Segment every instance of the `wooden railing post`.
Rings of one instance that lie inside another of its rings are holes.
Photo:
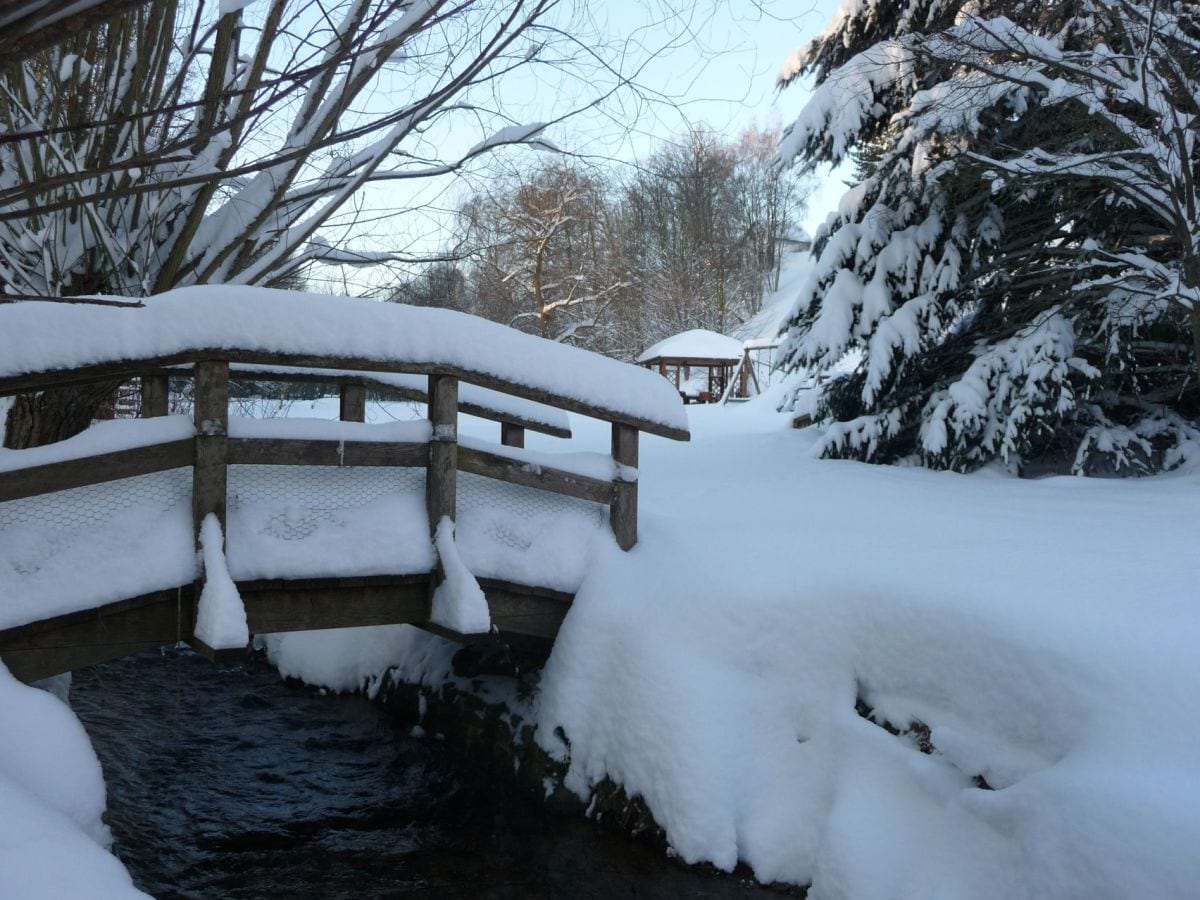
[[[359,384],[341,384],[340,389],[340,418],[345,421],[365,422],[366,402],[366,386]]]
[[[195,363],[194,376],[194,422],[196,431],[193,476],[193,517],[197,542],[201,523],[207,514],[216,513],[224,534],[226,527],[227,463],[228,445],[229,366],[227,362],[204,361]]]
[[[636,480],[623,480],[619,474],[614,484],[613,498],[610,509],[610,524],[619,546],[624,550],[630,550],[637,542],[637,518],[638,512]],[[612,455],[615,461],[621,465],[636,469],[638,465],[638,431],[635,427],[618,423],[612,423]]]
[[[450,376],[430,375],[428,390],[428,416],[432,426],[432,436],[426,482],[427,508],[431,533],[435,531],[442,517],[448,517],[453,521],[456,516],[457,432],[458,380]]]
[[[505,422],[501,422],[501,444],[518,448],[524,448],[525,444],[525,427]]]
[[[167,375],[157,374],[145,374],[140,377],[140,415],[144,418],[167,416],[169,410],[169,379]]]

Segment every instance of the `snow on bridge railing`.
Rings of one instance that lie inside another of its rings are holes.
[[[689,439],[686,414],[674,390],[650,372],[576,348],[551,342],[464,313],[357,299],[326,297],[256,288],[223,286],[187,288],[152,297],[140,308],[37,302],[0,304],[0,396],[56,385],[139,374],[150,368],[209,361],[248,365],[393,374],[446,376],[506,394],[677,440]]]
[[[390,398],[424,403],[427,398],[427,385],[422,375],[368,372],[259,365],[236,364],[231,366],[231,378],[237,381],[262,381],[337,384],[342,394],[344,412],[346,403],[352,404],[351,414],[342,418],[361,420],[352,410],[365,401],[365,390]],[[557,437],[570,438],[571,434],[569,419],[565,411],[551,406],[464,382],[460,390],[460,410],[466,414]],[[177,370],[166,370],[165,375],[177,374]],[[190,375],[190,370],[183,369],[183,373]]]

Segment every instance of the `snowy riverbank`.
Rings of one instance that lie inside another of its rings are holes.
[[[134,888],[130,877],[118,860],[106,851],[112,838],[101,817],[105,808],[105,788],[100,766],[86,732],[72,711],[51,693],[19,683],[0,662],[0,872],[0,896],[36,900],[61,900],[65,898],[95,898],[99,900],[120,900],[146,896]]]
[[[765,402],[735,407],[691,407],[692,444],[646,439],[641,452],[641,542],[625,555],[604,539],[594,542],[582,584],[536,694],[521,710],[545,750],[568,764],[567,786],[584,797],[606,777],[646,800],[676,854],[729,869],[741,859],[764,881],[812,882],[814,898],[1187,897],[1200,881],[1200,724],[1195,647],[1200,641],[1199,474],[1180,473],[1141,480],[1017,479],[995,470],[969,476],[814,460],[808,454],[816,435],[796,431]],[[287,636],[272,643],[281,671],[332,687],[349,688],[397,663],[415,677],[448,664],[435,639],[400,628]],[[106,897],[130,891],[95,839],[76,849],[100,825],[94,760],[81,746],[54,769],[79,773],[91,799],[72,820],[53,796],[38,802],[61,828],[41,841],[39,853],[112,878]],[[11,709],[0,732],[30,760],[54,698],[45,696],[33,718]],[[576,416],[571,443],[530,436],[532,449],[604,450],[608,429]],[[0,767],[11,790],[32,790],[10,752]],[[291,415],[336,415],[325,401],[294,406]],[[897,736],[859,714],[869,709],[905,735]],[[36,836],[5,815],[8,831]],[[30,693],[10,684],[4,696]]]
[[[568,786],[583,796],[606,776],[645,799],[680,857],[728,868],[744,860],[763,881],[813,882],[813,897],[1185,897],[1200,883],[1200,781],[1196,643],[1200,642],[1200,606],[1197,595],[1200,477],[1185,472],[1146,480],[1018,479],[994,470],[969,476],[813,460],[808,453],[816,435],[795,431],[765,403],[733,408],[692,408],[693,444],[644,443],[641,468],[641,540],[629,555],[599,543],[528,714],[545,749],[569,762]],[[417,652],[411,638],[375,634],[373,660],[354,659],[356,639],[298,635],[284,639],[276,653],[285,670],[342,688],[385,663],[389,639],[401,654]],[[856,703],[903,733],[913,719],[931,728],[932,755],[919,752],[919,734],[896,736],[856,712]],[[575,445],[594,450],[607,438],[604,429],[577,418]]]

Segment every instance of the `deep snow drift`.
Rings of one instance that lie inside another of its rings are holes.
[[[761,879],[813,883],[813,898],[1188,897],[1200,882],[1200,748],[1198,559],[1200,476],[1184,472],[1145,480],[1017,479],[993,469],[970,476],[812,459],[813,430],[794,431],[767,397],[739,407],[692,407],[693,444],[647,439],[642,447],[640,543],[628,554],[599,541],[530,709],[546,749],[567,756],[554,728],[569,736],[570,786],[583,795],[606,774],[645,798],[679,856],[728,868],[743,859]],[[445,666],[435,638],[381,631],[369,635],[370,661],[357,657],[364,633],[288,635],[272,640],[273,656],[286,671],[338,688],[351,688],[392,660],[419,676],[421,654]],[[576,417],[574,445],[598,450],[607,439],[607,429]],[[912,719],[930,727],[931,755],[920,752],[918,735],[894,735],[856,710],[906,731]]]
[[[570,761],[569,785],[583,795],[605,775],[644,796],[680,857],[728,868],[743,859],[761,879],[813,883],[812,898],[958,898],[1191,897],[1200,881],[1200,746],[1198,561],[1200,477],[1194,470],[1142,480],[1016,479],[996,469],[969,476],[812,459],[815,430],[795,431],[766,397],[740,406],[691,408],[692,444],[645,438],[640,458],[640,544],[621,554],[602,528],[576,547],[582,582],[533,702],[521,712],[539,724],[539,741]],[[49,727],[67,729],[44,695],[35,719],[8,700],[32,694],[0,676],[0,739],[10,749],[0,762],[7,809],[29,811],[3,817],[0,865],[29,867],[26,857],[69,861],[52,876],[90,878],[87,896],[122,896],[128,881],[93,839],[102,802],[94,759],[81,745],[53,764],[61,784],[83,787],[48,795],[20,767],[52,758],[28,747]],[[282,672],[345,690],[397,663],[412,677],[446,671],[450,646],[410,628],[280,635],[269,642]],[[572,442],[529,435],[531,450],[604,451],[608,427],[575,416]],[[869,709],[903,733],[918,719],[930,734],[895,735],[861,715]],[[336,415],[336,400],[294,406],[296,415]],[[371,417],[419,415],[419,409],[370,406]],[[493,422],[463,426],[492,438]],[[487,510],[462,511],[459,540],[470,517]],[[560,726],[570,740],[569,751],[553,733]]]
[[[117,859],[105,851],[111,838],[100,817],[105,807],[105,792],[100,766],[84,728],[68,707],[51,693],[19,683],[0,662],[0,873],[0,895],[25,900],[63,900],[67,898],[93,898],[97,900],[119,900],[147,896],[134,888],[131,879]]]

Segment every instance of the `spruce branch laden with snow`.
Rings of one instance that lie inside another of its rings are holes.
[[[845,5],[826,32],[788,61],[781,80],[815,74],[815,95],[785,136],[780,153],[807,166],[859,157],[859,179],[816,238],[816,265],[798,297],[785,348],[788,366],[825,372],[851,353],[862,355],[854,375],[826,387],[820,409],[831,425],[819,448],[827,455],[878,461],[909,460],[966,471],[997,457],[1019,466],[1037,462],[1088,471],[1145,471],[1176,465],[1195,453],[1200,412],[1196,367],[1200,347],[1200,17],[1194,5],[1168,2],[913,2],[894,5],[871,1]]]

